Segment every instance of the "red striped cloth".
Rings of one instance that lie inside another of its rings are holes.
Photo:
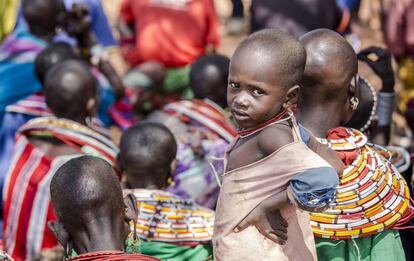
[[[69,261],[92,261],[90,260],[98,261],[102,260],[103,261],[121,261],[125,260],[138,261],[157,261],[161,260],[150,256],[149,256],[141,254],[127,254],[121,251],[98,251],[100,252],[95,252],[83,254],[76,257],[70,258]]]
[[[47,106],[44,95],[41,91],[37,93],[32,95],[21,100],[14,104],[7,106],[6,109],[7,112],[13,112],[31,115],[36,116],[48,117],[53,115],[53,114]]]
[[[177,117],[183,121],[188,122],[192,120],[198,122],[202,125],[206,127],[210,130],[214,132],[219,136],[230,143],[237,135],[237,132],[234,126],[229,120],[222,108],[221,108],[216,104],[211,101],[207,100],[193,99],[192,101],[184,100],[167,104],[163,110],[173,116]]]
[[[62,164],[71,158],[84,154],[89,154],[102,157],[114,164],[118,150],[116,146],[106,137],[82,125],[68,120],[44,117],[35,119],[22,126],[17,137],[17,141],[9,171],[6,177],[3,197],[4,201],[4,242],[6,251],[16,260],[30,260],[38,254],[41,249],[55,247],[57,243],[52,233],[47,227],[47,222],[56,218],[51,205],[49,186],[54,173]],[[32,144],[28,138],[39,132],[55,137],[79,151],[78,155],[63,156],[55,158],[50,158]]]

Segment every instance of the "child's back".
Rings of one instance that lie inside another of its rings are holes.
[[[296,103],[299,82],[302,76],[305,64],[306,54],[302,46],[288,35],[272,30],[265,30],[252,35],[239,46],[231,60],[228,93],[228,104],[236,121],[242,129],[226,156],[226,167],[216,213],[214,247],[216,260],[316,260],[316,251],[308,214],[292,204],[289,206],[286,191],[290,181],[293,194],[298,192],[292,182],[297,177],[302,180],[305,170],[308,178],[313,174],[308,173],[316,170],[317,174],[325,173],[331,177],[329,186],[333,189],[337,183],[336,173],[328,163],[310,150],[302,140],[295,120],[290,110]],[[259,212],[263,210],[267,212],[264,216],[271,214],[269,219],[276,221],[279,207],[283,218],[289,223],[286,246],[279,245],[273,241],[286,236],[286,228],[273,229],[269,222],[265,226],[251,220],[246,225],[257,225],[239,230],[239,224],[253,214],[257,220],[261,218]],[[271,241],[261,234],[275,234]],[[268,201],[276,195],[281,195],[277,201]],[[311,189],[315,188],[315,182],[310,180]],[[264,204],[272,207],[257,209]],[[326,183],[321,187],[326,188]]]

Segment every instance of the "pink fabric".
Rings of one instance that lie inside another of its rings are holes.
[[[225,173],[216,210],[215,230],[213,241],[214,253],[216,260],[259,260],[300,261],[317,260],[316,249],[308,213],[301,210],[295,206],[291,206],[280,211],[289,224],[288,231],[288,242],[283,246],[279,245],[261,235],[255,227],[251,226],[242,232],[234,233],[233,229],[261,202],[270,196],[281,192],[286,189],[292,176],[307,169],[329,166],[327,162],[311,151],[302,141],[298,140],[298,132],[294,132],[296,141],[283,147],[267,157],[252,164]]]
[[[414,58],[414,0],[388,0],[385,10],[386,14],[386,23],[385,27],[386,31],[385,35],[387,43],[392,52],[395,56],[400,57],[406,55],[411,55],[412,58]]]

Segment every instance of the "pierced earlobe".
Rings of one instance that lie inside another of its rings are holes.
[[[358,107],[359,103],[359,99],[356,97],[354,96],[350,98],[350,105],[351,109],[355,111]]]

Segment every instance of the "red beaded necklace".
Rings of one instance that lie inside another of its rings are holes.
[[[93,252],[80,255],[76,257],[70,258],[67,260],[71,261],[96,260],[94,261],[105,260],[114,260],[119,261],[128,260],[149,261],[160,261],[159,259],[149,256],[141,254],[127,254],[121,251],[96,251],[98,252]]]
[[[263,123],[251,128],[246,129],[242,129],[238,131],[238,135],[242,138],[250,135],[258,131],[263,129],[268,126],[268,125],[273,124],[283,119],[286,117],[287,120],[290,116],[290,114],[289,110],[285,109],[284,110],[270,119]],[[287,117],[285,116],[289,115],[289,117]]]

